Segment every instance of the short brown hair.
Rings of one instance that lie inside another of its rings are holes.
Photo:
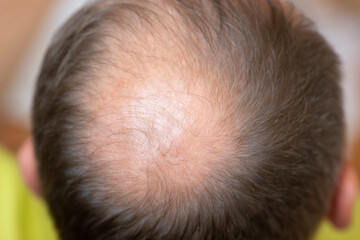
[[[320,35],[314,31],[312,24],[290,6],[274,0],[202,0],[116,1],[105,0],[92,2],[75,14],[56,35],[45,57],[38,81],[33,110],[33,134],[44,194],[62,239],[267,239],[279,239],[303,240],[311,237],[328,209],[342,160],[344,131],[338,58]],[[187,100],[193,96],[199,100]]]

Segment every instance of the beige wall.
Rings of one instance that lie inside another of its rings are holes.
[[[45,13],[47,8],[52,0],[0,0],[0,93],[5,88],[15,69],[15,67],[30,40],[31,36],[35,33],[36,29]]]
[[[31,39],[35,33],[44,15],[52,0],[0,0],[0,95],[4,94],[14,74],[17,65],[21,59]],[[28,130],[23,126],[19,126],[13,123],[12,119],[9,119],[8,114],[0,109],[0,145],[4,145],[11,150],[15,150],[23,139],[27,136]]]

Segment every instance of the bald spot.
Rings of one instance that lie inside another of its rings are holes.
[[[170,48],[179,42],[168,40],[167,44],[158,44],[154,39],[141,46],[133,46],[131,52],[124,52],[132,57],[109,56],[108,60],[118,65],[102,69],[97,80],[96,91],[89,91],[88,101],[90,120],[85,139],[90,139],[89,158],[102,177],[108,178],[113,185],[108,186],[109,190],[117,189],[118,193],[129,198],[129,202],[145,200],[151,202],[160,202],[164,199],[198,198],[216,182],[218,188],[222,183],[221,175],[231,176],[226,172],[234,166],[230,161],[231,155],[236,153],[234,143],[235,134],[234,105],[226,87],[221,85],[212,72],[204,72],[204,68],[196,67],[196,59],[188,55],[184,58],[184,47]],[[96,89],[91,84],[89,89]]]
[[[206,183],[218,177],[218,172],[229,168],[229,163],[223,163],[224,159],[231,159],[230,155],[235,153],[233,143],[233,134],[228,126],[223,126],[223,120],[226,114],[213,99],[209,98],[202,88],[191,91],[180,86],[176,89],[167,85],[148,82],[135,88],[121,87],[117,86],[101,92],[112,92],[96,102],[100,107],[96,109],[96,116],[92,122],[89,135],[93,138],[91,142],[94,149],[91,153],[91,158],[94,164],[101,167],[103,175],[110,178],[115,187],[127,195],[129,194],[138,199],[143,199],[155,193],[151,198],[162,198],[166,194],[177,195],[205,191]]]
[[[113,37],[104,39],[109,50],[104,56],[98,57],[104,59],[97,67],[96,76],[87,86],[85,105],[90,119],[83,133],[83,139],[89,139],[88,152],[89,158],[95,169],[100,169],[99,176],[108,178],[113,185],[107,186],[110,192],[116,189],[123,195],[130,197],[130,201],[150,198],[154,201],[167,197],[167,195],[186,196],[202,193],[217,180],[221,175],[230,176],[225,172],[234,165],[229,162],[232,154],[236,154],[234,143],[236,124],[234,117],[236,108],[230,93],[232,88],[219,80],[214,69],[216,63],[212,61],[211,51],[203,36],[193,34],[190,30],[183,28],[182,18],[170,10],[164,10],[164,14],[159,14],[163,20],[151,19],[145,22],[127,13],[127,18],[134,17],[131,30],[122,25],[119,40]],[[156,12],[164,9],[151,9]],[[172,15],[165,15],[169,11]]]

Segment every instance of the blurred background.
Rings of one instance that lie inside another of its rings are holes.
[[[29,136],[31,127],[30,117],[31,113],[31,104],[36,80],[45,51],[51,40],[52,36],[58,27],[75,11],[85,4],[87,0],[0,0],[0,148],[15,154],[22,142]],[[347,138],[346,158],[355,164],[360,175],[360,36],[360,0],[292,0],[294,4],[303,10],[316,24],[317,28],[334,48],[341,58],[342,63],[344,98],[344,106],[346,114]]]
[[[84,4],[87,0],[0,0],[0,147],[3,147],[15,153],[23,141],[28,137],[30,129],[30,117],[31,105],[36,79],[44,54],[53,34],[56,30],[70,15]]]

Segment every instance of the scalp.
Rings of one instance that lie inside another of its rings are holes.
[[[208,37],[215,33],[210,30],[202,34],[194,34],[193,30],[196,26],[187,26],[190,24],[173,6],[153,4],[149,1],[150,7],[137,3],[146,17],[137,15],[131,7],[125,15],[134,18],[135,24],[130,27],[126,25],[119,27],[126,30],[119,36],[105,37],[105,46],[112,46],[104,56],[106,60],[103,67],[97,66],[101,71],[97,72],[94,80],[85,85],[88,89],[85,99],[90,103],[86,108],[87,113],[91,118],[86,127],[89,131],[83,135],[89,136],[90,144],[87,148],[92,163],[95,167],[100,163],[105,165],[99,175],[109,176],[109,188],[115,188],[127,195],[139,199],[148,200],[149,196],[153,198],[167,198],[167,193],[182,196],[191,196],[190,192],[202,195],[207,181],[239,164],[231,161],[237,152],[235,140],[240,127],[236,114],[237,105],[233,92],[238,91],[238,84],[222,80],[225,76],[220,79],[215,66],[219,67],[219,59],[215,59],[213,54],[216,47]],[[226,163],[223,159],[230,159]],[[209,22],[209,26],[215,23]]]
[[[88,110],[93,117],[87,128],[92,139],[90,146],[92,162],[96,165],[99,160],[107,166],[98,174],[114,177],[108,181],[114,183],[111,187],[119,188],[127,195],[135,194],[138,199],[165,198],[167,194],[177,195],[185,197],[192,193],[204,193],[206,181],[215,177],[222,171],[227,171],[232,163],[223,161],[231,158],[236,152],[235,142],[237,125],[233,112],[228,110],[232,103],[230,98],[220,103],[216,96],[220,91],[221,86],[215,91],[209,88],[210,82],[203,86],[198,82],[206,83],[206,79],[184,79],[184,72],[180,73],[173,69],[172,74],[165,74],[153,68],[145,74],[145,78],[135,79],[129,84],[123,84],[121,79],[125,75],[118,74],[118,79],[114,79],[115,84],[106,85]],[[198,81],[194,85],[185,83],[188,81]]]
[[[57,35],[46,56],[39,79],[34,106],[34,134],[45,196],[64,239],[303,239],[307,239],[315,230],[327,209],[341,162],[343,142],[343,126],[337,57],[323,39],[313,29],[307,20],[290,10],[289,6],[276,0],[142,1],[121,1],[105,0],[93,3],[76,14]]]

